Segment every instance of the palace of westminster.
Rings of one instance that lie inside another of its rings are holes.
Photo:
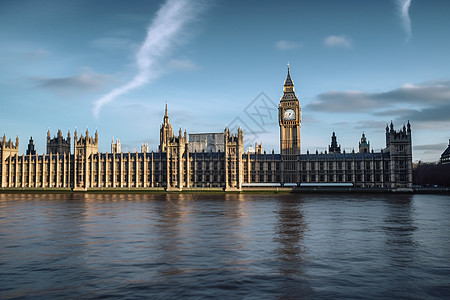
[[[280,153],[265,153],[259,145],[252,151],[244,152],[244,142],[242,129],[232,134],[227,128],[221,133],[188,134],[180,132],[175,136],[170,123],[166,105],[165,113],[160,131],[160,144],[157,152],[148,152],[148,146],[143,145],[140,153],[122,153],[120,147],[120,141],[112,142],[111,153],[100,153],[98,147],[98,133],[91,137],[87,129],[85,135],[74,132],[72,153],[70,131],[65,139],[60,130],[53,139],[48,131],[46,155],[37,155],[31,138],[25,155],[19,155],[19,138],[14,142],[4,136],[0,141],[0,189],[63,189],[79,191],[118,189],[161,189],[176,191],[199,188],[221,188],[226,191],[239,191],[254,187],[296,187],[300,189],[304,186],[313,185],[349,186],[357,188],[377,188],[391,190],[410,190],[412,186],[412,155],[411,128],[409,122],[399,130],[395,130],[392,123],[386,127],[386,147],[379,152],[369,151],[370,145],[363,133],[359,146],[359,151],[347,153],[337,144],[336,137],[333,131],[331,144],[325,153],[301,154],[300,147],[301,109],[289,72],[289,68],[278,110],[278,116],[280,132]]]

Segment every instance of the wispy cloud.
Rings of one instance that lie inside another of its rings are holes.
[[[411,26],[411,21],[409,15],[409,10],[412,0],[395,0],[396,3],[398,7],[398,12],[401,19],[403,30],[405,31],[406,35],[406,39],[408,42],[412,35]]]
[[[72,76],[62,77],[55,77],[51,78],[45,77],[35,77],[30,80],[37,84],[35,87],[48,90],[57,94],[65,96],[70,94],[77,93],[89,92],[99,90],[104,87],[114,79],[110,75],[97,73],[89,68],[84,68],[80,74]]]
[[[194,62],[188,59],[173,59],[169,61],[168,66],[169,68],[177,70],[194,70],[199,68]]]
[[[384,128],[384,127],[386,123],[385,121],[363,120],[364,121],[358,121],[356,124],[352,122],[353,128],[360,130],[375,130],[378,132],[380,128]]]
[[[284,40],[280,40],[275,43],[275,48],[279,50],[290,50],[302,47],[302,44],[297,42],[290,41]]]
[[[386,109],[388,107],[393,107],[398,104],[408,105],[405,109],[414,109],[409,105],[415,105],[416,107],[437,106],[450,104],[450,80],[437,80],[425,82],[420,84],[406,84],[396,89],[384,92],[371,93],[359,91],[329,91],[318,95],[317,100],[308,106],[311,109],[318,111],[364,112],[376,108]]]
[[[327,92],[317,95],[317,99],[307,106],[309,110],[310,109],[316,111],[323,111],[348,112],[364,112],[377,106],[377,102],[371,98],[371,93],[366,93],[359,91],[342,91],[332,90]]]
[[[376,116],[384,116],[395,117],[403,120],[408,119],[423,122],[442,122],[449,123],[448,111],[450,111],[450,81],[439,80],[425,82],[420,84],[406,84],[396,89],[384,92],[371,93],[359,91],[331,91],[324,93],[318,95],[316,100],[306,107],[313,111],[351,113],[370,113]]]
[[[200,3],[186,0],[167,0],[157,13],[153,21],[147,29],[147,36],[140,48],[136,56],[136,62],[139,70],[137,75],[131,81],[124,85],[113,90],[99,99],[94,103],[93,114],[98,119],[102,106],[112,101],[119,96],[139,87],[158,77],[161,74],[156,70],[160,59],[172,49],[177,39],[180,35],[187,24],[195,19],[202,10]]]
[[[429,144],[417,145],[413,146],[413,149],[416,150],[425,150],[442,151],[442,152],[447,148],[447,144],[445,143],[439,143],[435,144]]]
[[[37,60],[43,58],[44,58],[50,55],[50,54],[51,53],[44,49],[37,49],[37,50],[25,52],[24,54],[24,58],[30,60]]]
[[[110,37],[106,37],[104,38],[100,38],[92,41],[91,43],[92,47],[101,49],[106,50],[127,50],[135,46],[129,39],[123,38]]]
[[[446,123],[447,125],[440,129],[447,130],[450,121],[448,112],[450,111],[450,104],[443,104],[432,107],[421,108],[411,109],[404,109],[390,110],[386,112],[381,112],[380,115],[383,113],[383,115],[391,116],[395,116],[399,119],[409,119],[422,122],[431,123]]]
[[[333,35],[325,38],[323,42],[325,46],[330,47],[341,48],[350,49],[353,47],[353,43],[352,40],[344,35],[339,36]]]

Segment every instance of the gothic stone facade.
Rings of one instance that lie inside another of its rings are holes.
[[[29,150],[26,155],[19,155],[19,138],[14,142],[3,137],[0,141],[0,189],[36,189],[55,188],[79,190],[112,189],[154,189],[177,190],[203,188],[221,188],[227,191],[239,191],[248,187],[270,187],[332,184],[339,185],[347,185],[359,188],[412,189],[412,162],[411,129],[410,124],[397,131],[392,123],[386,127],[386,148],[379,152],[369,151],[369,145],[363,133],[358,153],[341,152],[334,133],[328,152],[300,154],[300,141],[301,109],[288,68],[288,73],[284,86],[284,93],[279,104],[280,153],[264,153],[259,145],[256,152],[244,151],[243,133],[240,128],[234,135],[226,128],[222,134],[215,134],[224,138],[217,151],[206,151],[198,144],[193,151],[190,146],[187,133],[179,130],[178,135],[174,135],[166,107],[160,132],[160,144],[157,152],[123,153],[116,144],[111,153],[98,153],[98,133],[91,137],[88,131],[79,137],[75,130],[72,154],[70,150],[71,141],[70,132],[65,140],[59,130],[55,138],[51,139],[48,131],[47,155],[39,155]]]

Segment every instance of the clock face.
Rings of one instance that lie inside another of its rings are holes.
[[[295,118],[295,111],[292,109],[286,109],[284,112],[284,120],[294,120]]]

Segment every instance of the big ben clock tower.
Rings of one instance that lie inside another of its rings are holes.
[[[289,67],[289,63],[287,77],[284,84],[284,93],[280,100],[279,109],[280,143],[280,151],[282,163],[283,183],[299,183],[299,174],[300,142],[301,110],[297,96],[295,94],[293,81],[290,76]]]

